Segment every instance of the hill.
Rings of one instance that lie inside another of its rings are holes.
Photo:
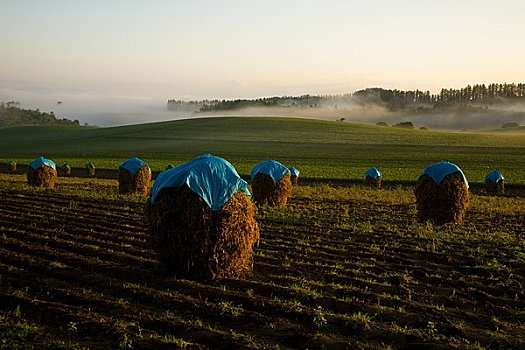
[[[5,103],[0,103],[0,128],[27,125],[70,125],[79,126],[79,120],[72,120],[65,118],[57,118],[53,112],[42,112],[37,109],[33,110],[20,108],[20,103],[13,101]]]
[[[271,97],[251,99],[217,100],[186,101],[178,100],[168,100],[167,109],[175,111],[188,111],[208,115],[227,113],[231,115],[280,115],[321,118],[334,120],[341,119],[356,122],[372,123],[385,122],[392,124],[403,122],[411,122],[417,127],[424,127],[443,130],[480,130],[487,131],[509,123],[525,124],[525,84],[521,83],[499,84],[493,83],[469,85],[460,89],[442,89],[439,94],[432,94],[428,91],[412,90],[405,91],[396,89],[369,88],[342,95],[310,95]]]
[[[204,118],[107,128],[91,128],[63,126],[45,126],[19,127],[0,130],[0,161],[14,159],[20,162],[27,162],[41,155],[52,158],[58,163],[65,161],[74,166],[82,166],[89,160],[98,167],[115,169],[122,161],[131,156],[141,157],[151,165],[154,170],[162,170],[169,163],[177,164],[207,152],[221,156],[231,161],[242,174],[248,174],[251,168],[259,162],[268,159],[275,159],[301,170],[302,176],[329,179],[360,179],[368,167],[375,166],[382,170],[386,180],[414,180],[427,164],[444,159],[454,162],[463,168],[471,181],[482,181],[484,175],[493,168],[498,168],[506,177],[509,183],[525,183],[525,133],[456,133],[416,130],[295,118],[241,117],[226,117],[222,118]]]

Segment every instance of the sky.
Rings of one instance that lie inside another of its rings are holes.
[[[209,0],[92,0],[0,0],[0,101],[19,100],[23,106],[44,110],[62,108],[64,112],[86,117],[91,113],[113,112],[126,113],[164,110],[167,99],[244,98],[307,94],[342,94],[368,87],[429,90],[436,93],[442,88],[457,88],[476,83],[525,82],[525,2],[521,0],[442,0],[438,1],[416,0],[264,0],[213,1]]]

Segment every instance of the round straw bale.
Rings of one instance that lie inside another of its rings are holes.
[[[66,163],[64,163],[60,168],[61,173],[64,175],[70,175],[71,173],[71,167]]]
[[[119,168],[119,194],[142,194],[147,195],[149,191],[150,187],[151,179],[151,172],[149,168],[145,165],[138,170],[136,174],[132,174],[129,170],[123,168]]]
[[[260,204],[266,203],[270,206],[281,207],[285,206],[289,197],[291,196],[292,186],[290,173],[286,173],[278,182],[274,182],[270,176],[262,173],[257,173],[254,177],[252,183],[252,193],[255,203]]]
[[[10,161],[7,163],[8,169],[8,171],[12,173],[15,173],[17,169],[17,163],[14,161]]]
[[[369,187],[377,188],[381,188],[381,177],[374,178],[370,176],[366,176],[365,179],[365,185]]]
[[[153,204],[148,202],[146,213],[150,241],[158,253],[162,266],[166,272],[174,274],[179,278],[184,278],[204,280],[241,277],[252,270],[253,262],[253,247],[259,240],[259,228],[254,216],[256,208],[250,199],[244,192],[240,191],[233,195],[220,210],[213,211],[200,196],[185,185],[181,187],[162,189]]]
[[[87,163],[85,166],[86,171],[86,175],[91,176],[95,176],[95,168],[94,164],[90,163]]]
[[[429,221],[437,225],[448,223],[462,224],[465,213],[469,206],[469,194],[467,186],[460,173],[454,173],[446,176],[438,186],[431,177],[425,174],[420,176],[416,184],[415,193],[419,220],[422,222]]]
[[[503,195],[504,193],[505,188],[504,187],[504,180],[502,179],[495,183],[492,181],[486,181],[486,189],[487,193],[492,194]]]
[[[36,170],[29,166],[26,173],[28,182],[28,184],[32,186],[39,187],[54,188],[56,183],[57,175],[56,170],[46,165],[43,165]]]

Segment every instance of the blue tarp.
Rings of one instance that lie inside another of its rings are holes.
[[[147,167],[150,173],[152,171],[151,170],[147,164],[139,158],[133,157],[134,158],[130,158],[122,163],[119,167],[128,170],[131,174],[135,175],[143,166],[147,166]]]
[[[369,169],[365,172],[365,178],[367,177],[371,177],[372,179],[376,179],[382,176],[381,172],[377,169],[377,168],[373,167]]]
[[[28,165],[31,167],[35,170],[37,170],[43,165],[49,166],[55,170],[56,170],[56,166],[54,162],[50,160],[43,157],[38,157],[40,158],[37,158],[32,162]]]
[[[486,183],[490,181],[496,184],[501,180],[504,180],[504,178],[500,172],[495,169],[494,169],[485,177],[484,182]]]
[[[265,174],[271,177],[275,183],[276,182],[280,181],[285,174],[290,172],[290,170],[282,164],[274,160],[267,160],[269,161],[262,162],[253,168],[250,175],[252,180],[253,180],[255,176],[259,173]]]
[[[298,177],[300,173],[300,171],[294,167],[290,167],[292,168],[289,168],[289,170],[291,174],[291,176],[295,176]]]
[[[153,186],[150,202],[154,203],[161,190],[165,188],[187,186],[194,192],[204,199],[205,201],[212,210],[219,210],[233,195],[239,191],[244,191],[249,197],[251,195],[247,187],[247,182],[240,178],[234,167],[225,159],[208,154],[204,154],[196,158],[189,162],[163,172],[158,175]]]
[[[463,178],[464,181],[468,189],[468,182],[464,174],[460,168],[456,165],[452,163],[445,161],[440,161],[429,166],[425,169],[421,175],[427,175],[431,177],[438,186],[445,177],[451,174],[459,172]]]

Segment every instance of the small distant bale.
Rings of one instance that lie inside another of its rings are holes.
[[[398,128],[402,128],[413,129],[414,127],[413,123],[411,122],[400,122],[393,125],[391,126]]]
[[[71,174],[71,168],[65,161],[60,168],[60,170],[61,174],[66,176]]]
[[[376,188],[381,188],[381,178],[382,174],[381,173],[377,168],[373,167],[368,169],[365,173],[365,185],[369,187]]]
[[[174,165],[170,163],[170,164],[167,165],[165,169],[166,170],[172,169],[176,167]]]
[[[257,165],[251,172],[253,199],[257,205],[266,203],[270,206],[275,207],[284,207],[287,203],[288,199],[291,195],[292,189],[291,174],[289,169],[280,163],[274,160],[268,160]]]
[[[495,169],[488,174],[486,176],[484,180],[486,188],[487,193],[491,194],[502,195],[504,194],[505,188],[505,183],[503,175],[497,170]]]
[[[119,194],[140,194],[147,195],[149,191],[151,182],[151,170],[145,162],[138,158],[134,157],[127,160],[119,166]]]
[[[176,275],[175,277],[202,280],[210,280],[222,278],[239,278],[252,271],[254,246],[259,240],[259,228],[255,218],[256,207],[251,200],[246,181],[242,180],[231,164],[224,159],[206,154],[187,163],[161,173],[156,178],[146,210],[146,218],[150,241],[159,255],[161,264],[165,272]]]
[[[91,176],[95,176],[95,167],[93,163],[87,163],[85,166],[86,171],[86,175]]]
[[[32,186],[49,188],[53,189],[55,187],[57,176],[56,166],[54,162],[50,160],[43,157],[39,157],[29,164],[26,175],[27,176],[28,184]]]
[[[9,172],[14,173],[16,172],[17,168],[17,163],[14,161],[9,161],[7,164],[8,170]]]
[[[442,225],[448,223],[460,224],[463,223],[465,214],[469,206],[470,201],[469,199],[468,182],[461,169],[454,164],[444,161],[433,164],[426,168],[419,178],[415,188],[415,192],[419,221],[424,222],[429,221],[436,225]]]
[[[294,167],[290,167],[289,170],[290,170],[291,180],[292,185],[295,186],[298,184],[298,179],[300,172],[299,170]]]

